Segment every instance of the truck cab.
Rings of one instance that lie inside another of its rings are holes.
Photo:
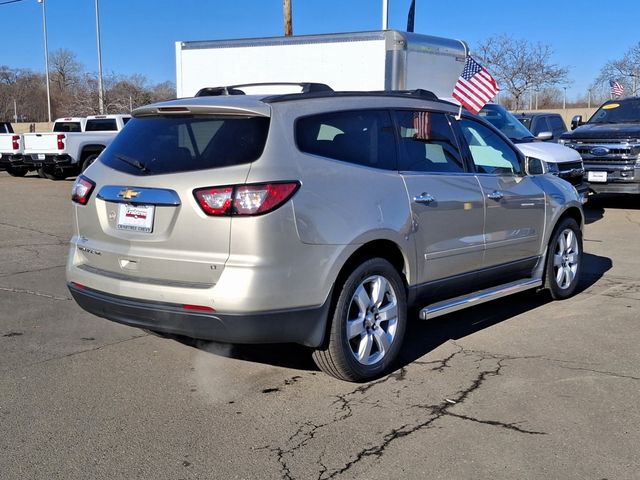
[[[561,136],[560,143],[573,149],[581,155],[586,172],[589,188],[596,193],[631,193],[640,194],[640,97],[627,98],[607,101],[583,124],[581,115],[574,117],[571,124],[572,130]]]

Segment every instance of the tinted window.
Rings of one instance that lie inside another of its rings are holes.
[[[398,111],[395,115],[400,130],[401,154],[399,165],[400,170],[409,171],[434,172],[464,172],[464,166],[454,135],[447,118],[444,114],[424,111]]]
[[[81,132],[81,126],[80,122],[56,122],[54,125],[53,132]]]
[[[91,119],[86,122],[85,131],[89,132],[92,131],[117,131],[117,126],[116,119]]]
[[[126,125],[131,118],[132,117],[123,117],[122,120],[123,121],[123,125]]]
[[[550,116],[549,119],[549,123],[551,128],[553,132],[560,133],[567,131],[566,127],[563,120],[560,116]]]
[[[149,117],[132,119],[127,126],[101,155],[100,160],[112,168],[134,174],[161,174],[223,167],[252,162],[260,157],[265,146],[269,125],[269,119],[261,117],[224,118],[208,116],[204,117]],[[140,163],[146,170],[140,168]],[[139,162],[138,167],[133,165]]]
[[[520,122],[529,130],[531,130],[531,118],[529,118],[517,117]]]
[[[508,111],[500,105],[494,104],[487,104],[482,109],[478,115],[490,123],[513,141],[530,140],[532,136],[531,132]]]
[[[475,167],[479,173],[500,174],[519,174],[522,172],[518,156],[508,143],[503,140],[497,133],[478,122],[463,118],[460,122],[460,127],[463,135],[469,147]]]
[[[618,101],[611,101],[604,104],[593,114],[588,123],[622,123],[629,122],[631,123],[640,122],[640,99],[628,99],[630,100]]]
[[[296,141],[299,149],[304,152],[370,167],[392,170],[396,170],[395,153],[395,141],[390,114],[385,111],[365,110],[367,111],[352,111],[334,112],[311,116],[299,119],[296,124]]]
[[[546,116],[542,116],[537,118],[537,120],[534,124],[534,128],[535,129],[531,130],[534,135],[538,135],[542,132],[547,132],[551,131],[551,129],[549,125],[547,119],[550,118]]]

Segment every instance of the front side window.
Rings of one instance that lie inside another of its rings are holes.
[[[132,119],[101,155],[99,160],[114,169],[138,175],[172,173],[232,166],[253,162],[261,156],[265,146],[270,122],[269,118],[257,117],[175,116],[177,117],[144,117]]]
[[[386,111],[370,110],[332,112],[301,118],[296,122],[295,133],[298,148],[303,152],[364,166],[389,170],[396,170],[395,147],[395,142],[390,114]]]
[[[422,111],[399,111],[395,113],[401,145],[401,155],[399,163],[400,170],[405,171],[434,172],[464,172],[464,166],[455,137],[446,116],[441,113]]]
[[[461,131],[469,147],[470,152],[477,171],[479,173],[503,175],[520,175],[522,171],[518,155],[508,143],[495,132],[479,122],[464,118],[459,123]]]

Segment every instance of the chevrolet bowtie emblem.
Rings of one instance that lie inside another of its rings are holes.
[[[118,196],[123,198],[127,200],[137,197],[140,193],[140,192],[130,189],[129,190],[128,188],[123,190],[118,193]]]

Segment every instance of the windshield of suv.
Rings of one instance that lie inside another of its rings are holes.
[[[269,125],[269,118],[259,117],[180,116],[176,117],[145,117],[132,119],[103,153],[99,160],[111,168],[136,175],[163,174],[215,168],[249,163],[260,157],[265,146]]]
[[[487,104],[482,109],[478,115],[489,122],[498,129],[511,140],[514,142],[531,142],[535,138],[529,130],[509,112],[502,106],[495,104]]]
[[[628,99],[620,101],[609,101],[602,105],[593,115],[589,120],[588,123],[594,123],[598,124],[609,123],[635,123],[640,122],[640,98],[633,99]]]

